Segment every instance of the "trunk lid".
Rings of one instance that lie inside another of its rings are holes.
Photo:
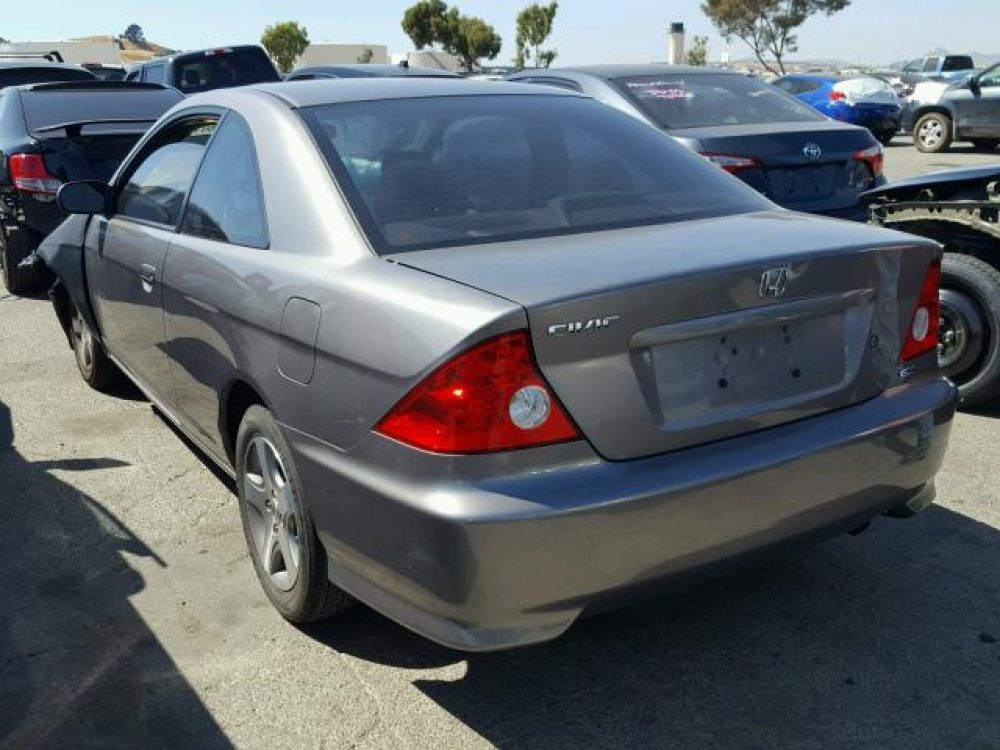
[[[632,459],[745,433],[854,404],[882,393],[896,375],[903,338],[936,245],[916,238],[859,225],[778,211],[677,224],[497,244],[410,252],[388,257],[394,261],[489,292],[521,304],[527,311],[535,354],[541,370],[573,419],[601,455],[612,460]]]
[[[710,127],[669,131],[671,135],[694,150],[701,152],[755,158],[760,164],[759,168],[742,170],[736,175],[779,205],[798,210],[813,212],[844,209],[856,205],[860,192],[869,188],[874,178],[866,163],[855,158],[857,153],[875,145],[876,141],[866,129],[830,121]]]

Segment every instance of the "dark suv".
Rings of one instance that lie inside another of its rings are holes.
[[[88,81],[38,84],[0,89],[0,266],[8,292],[21,292],[37,288],[41,281],[38,264],[24,264],[47,234],[66,217],[54,200],[62,183],[82,179],[108,180],[142,134],[171,106],[184,98],[176,90],[158,85],[97,81],[91,77]]]
[[[934,153],[947,150],[953,141],[969,141],[979,149],[992,149],[1000,145],[1000,63],[978,74],[944,88],[940,85],[925,83],[917,87],[904,108],[902,117],[904,130],[912,130],[915,145],[921,152]]]
[[[242,45],[180,53],[166,57],[156,58],[131,68],[126,75],[126,81],[148,82],[172,86],[185,94],[258,83],[280,81],[280,76],[264,49],[255,45]]]

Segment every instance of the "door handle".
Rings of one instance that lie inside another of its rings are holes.
[[[138,271],[138,275],[142,284],[144,291],[151,292],[152,288],[156,281],[156,269],[154,266],[147,264],[141,264]]]

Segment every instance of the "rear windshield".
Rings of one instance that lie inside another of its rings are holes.
[[[942,72],[964,71],[974,69],[975,66],[972,58],[968,56],[947,56],[942,66]]]
[[[182,99],[181,95],[171,89],[149,90],[108,90],[85,89],[74,91],[25,91],[20,93],[26,122],[30,131],[58,124],[97,120],[149,120],[146,125],[137,124],[129,126],[134,130],[144,130],[169,108]],[[128,129],[119,127],[114,130]]]
[[[385,100],[316,106],[300,110],[379,253],[388,253],[430,247],[471,244],[662,223],[771,208],[771,204],[744,184],[648,125],[587,98],[522,94]]]
[[[613,79],[620,91],[662,127],[674,129],[717,126],[816,121],[825,119],[815,110],[776,88],[747,76],[732,74],[689,74],[673,74],[632,76]]]
[[[81,80],[93,80],[94,76],[88,71],[81,69],[65,68],[52,66],[48,67],[41,66],[33,68],[29,67],[5,68],[0,68],[0,87],[38,83]]]
[[[93,67],[87,69],[101,80],[108,81],[121,81],[125,79],[126,72],[124,68],[116,67]]]
[[[253,49],[209,51],[194,57],[175,60],[173,85],[184,93],[190,93],[280,80],[275,68],[262,50]]]

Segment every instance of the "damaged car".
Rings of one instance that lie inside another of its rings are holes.
[[[966,406],[978,405],[1000,396],[1000,164],[992,166],[944,171],[898,181],[868,193],[872,222],[940,242],[945,248],[941,271],[939,360],[944,373],[958,384],[962,402]]]
[[[45,242],[42,253],[61,279],[52,296],[85,381],[106,388],[122,372],[234,481],[251,562],[264,591],[281,616],[298,623],[331,616],[358,599],[428,638],[461,650],[496,650],[554,639],[583,616],[784,548],[861,528],[880,515],[909,516],[929,506],[949,437],[956,392],[937,365],[939,244],[875,227],[788,212],[660,132],[588,97],[544,86],[437,79],[359,79],[296,82],[217,90],[181,101],[154,126],[111,179],[64,184],[57,199],[72,216]]]
[[[36,261],[35,250],[48,233],[67,217],[56,204],[56,192],[62,184],[76,180],[108,180],[140,137],[165,111],[184,97],[176,91],[159,85],[99,81],[87,72],[88,80],[51,82],[0,89],[0,271],[7,290],[13,294],[39,290],[45,282],[44,266]]]

